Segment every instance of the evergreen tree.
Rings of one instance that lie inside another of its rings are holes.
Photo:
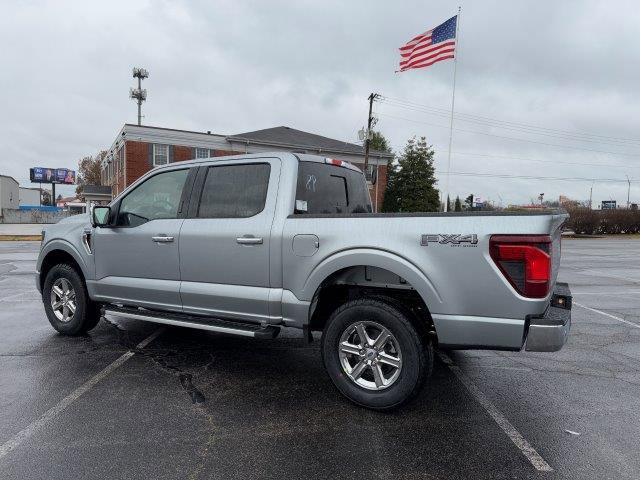
[[[462,210],[461,200],[460,200],[459,196],[456,196],[454,211],[459,212],[463,211]]]
[[[408,141],[396,164],[389,164],[387,186],[382,211],[387,212],[421,212],[438,211],[440,206],[439,193],[435,186],[436,182],[434,164],[434,150],[428,146],[424,137],[417,140],[414,137]]]
[[[370,142],[370,150],[380,152],[391,153],[391,149],[385,136],[381,132],[377,131],[372,131],[372,136]]]
[[[471,210],[473,208],[474,196],[473,194],[470,194],[465,200],[466,209],[470,209]]]

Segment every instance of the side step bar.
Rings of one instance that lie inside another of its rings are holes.
[[[202,317],[186,314],[158,312],[139,308],[110,305],[102,308],[101,312],[103,316],[109,314],[116,316],[162,324],[184,327],[242,336],[246,336],[261,339],[273,339],[279,334],[280,328],[276,326],[263,326],[255,324],[224,320],[211,317]]]

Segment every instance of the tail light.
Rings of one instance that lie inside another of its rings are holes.
[[[490,239],[490,253],[491,257],[510,284],[523,296],[531,298],[544,298],[548,293],[550,288],[552,271],[551,245],[552,241],[551,236],[531,235],[493,235]]]

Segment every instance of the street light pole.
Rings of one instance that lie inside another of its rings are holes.
[[[627,204],[627,209],[631,208],[630,207],[630,180],[629,176],[625,174],[626,178],[627,178],[628,186]]]

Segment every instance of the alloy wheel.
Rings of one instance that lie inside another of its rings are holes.
[[[342,334],[338,345],[340,362],[344,371],[351,380],[360,387],[370,390],[382,390],[392,385],[399,377],[402,367],[402,356],[398,341],[389,329],[378,323],[369,321],[360,321],[348,326]]]

